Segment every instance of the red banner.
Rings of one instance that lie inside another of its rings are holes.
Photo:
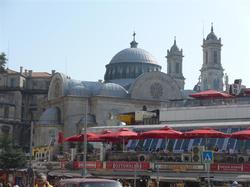
[[[243,171],[246,172],[250,172],[250,164],[243,164]]]
[[[86,168],[89,169],[101,169],[102,167],[102,162],[98,161],[87,161],[87,163]],[[84,168],[84,162],[78,161],[74,161],[73,166],[74,169],[77,169]]]
[[[229,172],[245,172],[244,169],[244,165],[242,164],[211,164],[210,170],[212,171]],[[249,171],[249,168],[248,169]]]
[[[136,171],[148,170],[150,167],[150,163],[148,162],[133,162],[119,161],[121,162],[117,161],[109,161],[111,162],[106,162],[106,169],[119,170],[133,171],[138,170]]]

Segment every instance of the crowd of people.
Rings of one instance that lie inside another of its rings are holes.
[[[53,185],[51,185],[47,179],[47,176],[43,173],[38,173],[35,178],[34,185],[34,187],[53,187]],[[18,184],[12,184],[8,182],[7,183],[1,182],[0,183],[0,187],[26,187],[26,186]]]

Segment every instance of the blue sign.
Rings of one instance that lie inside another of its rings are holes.
[[[202,153],[202,157],[203,163],[213,163],[213,158],[214,160],[213,156],[213,152],[211,151],[203,151]]]

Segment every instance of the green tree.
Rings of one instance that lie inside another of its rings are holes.
[[[11,139],[6,135],[4,135],[0,137],[0,168],[5,169],[9,169],[14,168],[14,169],[18,168],[22,168],[25,167],[26,163],[26,159],[25,155],[21,149],[14,147]]]
[[[6,57],[6,54],[2,52],[0,55],[0,70],[4,70],[5,68],[5,66],[8,60]]]

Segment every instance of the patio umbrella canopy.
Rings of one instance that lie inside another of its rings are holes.
[[[95,134],[95,136],[92,136],[88,138],[88,141],[91,142],[105,142],[105,140],[101,138],[101,135],[108,134],[112,132],[113,131],[107,130],[105,130],[100,133],[102,134]]]
[[[78,135],[74,135],[66,138],[65,139],[64,141],[69,142],[84,142],[84,134],[76,134]],[[98,135],[94,133],[87,133],[87,141],[91,141],[92,139],[92,141],[96,139],[98,139]]]
[[[230,136],[230,138],[233,138],[243,140],[249,140],[250,138],[250,128],[248,128],[248,129],[232,133]]]
[[[133,139],[137,137],[138,135],[137,133],[126,128],[121,128],[119,131],[107,133],[99,136],[103,141],[104,142],[122,142],[123,146],[123,151],[125,151],[125,144],[128,139]]]
[[[139,138],[145,139],[149,138],[168,139],[175,139],[182,138],[182,135],[183,133],[179,131],[177,131],[173,129],[166,126],[162,128],[157,130],[153,130],[141,133]]]
[[[186,132],[184,132],[183,137],[186,138],[225,138],[229,137],[228,135],[224,133],[211,128],[201,128],[203,129],[198,129]]]
[[[221,92],[214,90],[208,90],[200,92],[194,94],[188,95],[191,97],[201,99],[216,98],[232,98],[233,96],[227,93]]]
[[[118,141],[124,139],[128,139],[137,137],[138,135],[137,133],[126,128],[121,128],[119,131],[106,133],[99,136],[100,139],[103,139],[103,141]]]

